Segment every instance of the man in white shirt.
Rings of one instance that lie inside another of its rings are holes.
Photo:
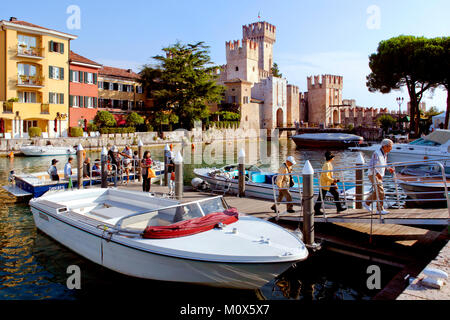
[[[72,175],[72,169],[71,162],[72,164],[73,157],[69,157],[67,162],[64,168],[64,177],[65,179],[69,179]]]
[[[388,153],[392,150],[393,145],[393,141],[389,139],[384,139],[381,143],[381,148],[373,153],[372,157],[370,161],[369,166],[368,178],[372,182],[373,188],[372,192],[363,204],[364,208],[371,212],[370,204],[376,200],[377,206],[377,213],[384,214],[390,213],[384,209],[382,206],[385,194],[384,195],[383,180],[382,182],[384,176],[387,162],[387,157]],[[388,169],[391,174],[395,171],[390,166]],[[376,167],[378,166],[384,166],[382,167]]]
[[[52,163],[48,170],[49,176],[50,174],[50,179],[53,181],[59,181],[59,176],[57,170],[56,165],[58,161],[57,159],[52,159]]]
[[[127,180],[126,184],[129,183],[129,174],[131,167],[132,169],[132,165],[131,161],[133,157],[133,153],[132,150],[129,145],[126,145],[125,148],[120,154],[123,158],[123,167],[127,176]]]

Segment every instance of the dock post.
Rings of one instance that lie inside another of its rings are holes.
[[[142,180],[142,171],[140,167],[141,160],[143,159],[143,144],[141,140],[140,139],[138,143],[138,147],[139,167],[139,172],[138,181],[141,182]]]
[[[168,168],[170,152],[170,149],[168,144],[166,144],[164,150],[164,186],[167,186],[168,184]]]
[[[83,153],[84,150],[81,144],[81,142],[77,147],[77,153],[76,151],[77,157],[77,189],[82,189],[83,185],[83,164],[84,160]]]
[[[175,168],[175,196],[177,200],[181,200],[183,197],[183,157],[182,157],[180,152],[178,152],[174,160]]]
[[[101,153],[101,188],[106,188],[108,187],[107,174],[108,176],[107,163],[107,151],[106,147],[103,147]]]
[[[302,194],[303,206],[303,230],[305,242],[306,246],[313,249],[317,249],[319,245],[314,242],[314,212],[313,207],[314,195],[313,182],[314,170],[310,164],[309,160],[307,160],[304,167],[302,172],[303,184]]]
[[[244,149],[241,149],[238,155],[238,178],[239,188],[238,193],[239,197],[245,197],[245,153]]]
[[[363,169],[361,168],[357,168],[355,171],[356,194],[355,197],[355,208],[358,209],[362,209],[362,203],[364,190],[363,185]],[[359,156],[356,162],[356,167],[362,167],[365,163],[364,156],[360,153],[359,152]]]

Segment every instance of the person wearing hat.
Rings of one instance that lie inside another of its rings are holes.
[[[65,166],[64,169],[64,177],[65,179],[69,179],[72,175],[72,168],[71,164],[73,160],[73,157],[70,156],[68,159],[68,161]]]
[[[51,165],[48,170],[49,175],[52,181],[59,181],[59,176],[57,170],[56,165],[58,161],[57,159],[52,159]]]
[[[110,160],[111,165],[114,165],[112,170],[117,170],[118,175],[119,174],[121,170],[120,162],[120,158],[118,152],[119,151],[117,147],[114,145],[113,145],[110,150],[109,154]]]
[[[325,154],[326,161],[322,168],[322,172],[320,176],[320,188],[319,195],[314,207],[315,214],[324,214],[320,207],[323,207],[323,200],[328,192],[332,193],[337,209],[338,213],[346,210],[347,208],[343,207],[340,201],[339,196],[338,189],[336,184],[340,180],[335,179],[332,172],[333,168],[332,162],[335,156],[328,150]]]
[[[277,176],[275,182],[279,189],[280,188],[277,200],[277,203],[280,203],[285,197],[287,202],[287,211],[290,213],[294,213],[295,211],[293,208],[292,197],[289,191],[289,189],[293,184],[292,176],[287,173],[292,173],[292,168],[296,163],[295,159],[290,155],[286,160],[281,166],[278,171],[279,175]],[[270,208],[276,212],[276,208],[275,204]]]

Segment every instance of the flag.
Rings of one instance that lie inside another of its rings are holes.
[[[258,19],[260,19],[260,12],[258,12]]]

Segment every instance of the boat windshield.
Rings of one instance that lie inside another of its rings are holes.
[[[207,215],[216,212],[224,212],[228,207],[221,196],[218,197],[215,197],[177,205],[164,208],[161,208],[146,212],[133,214],[121,219],[115,224],[118,229],[138,229],[142,230],[149,226],[162,226]]]
[[[422,139],[424,138],[420,138],[418,139],[413,141],[408,144],[412,145],[416,145],[431,146],[439,146],[442,144],[433,141]]]

